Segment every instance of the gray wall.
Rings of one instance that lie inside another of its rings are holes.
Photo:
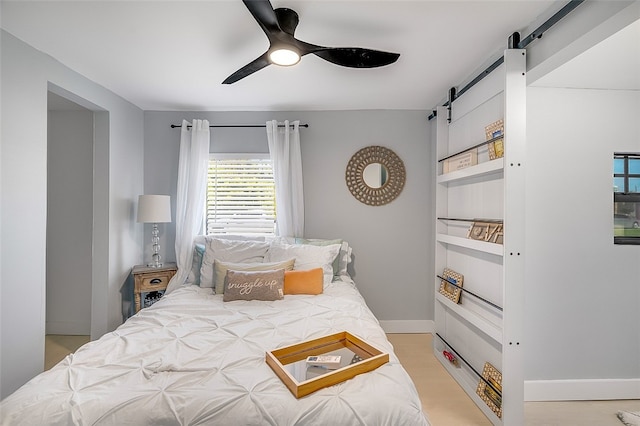
[[[405,331],[417,326],[424,328],[433,317],[433,242],[430,176],[433,162],[429,145],[426,111],[316,111],[292,112],[146,112],[145,117],[145,193],[170,194],[174,203],[180,130],[169,128],[170,124],[180,124],[182,119],[202,118],[216,124],[261,124],[271,119],[284,120],[298,120],[311,126],[301,131],[305,201],[305,235],[314,238],[345,238],[352,246],[355,259],[350,272],[374,314],[390,328],[398,325]],[[407,180],[403,191],[396,200],[385,206],[373,207],[360,203],[349,192],[345,183],[345,168],[352,155],[361,148],[371,145],[382,145],[394,150],[405,163]],[[265,129],[212,129],[212,152],[268,152]],[[163,246],[167,259],[174,259],[175,224],[167,224],[163,233],[165,238]],[[149,230],[145,230],[145,240],[150,239]]]
[[[90,335],[91,330],[93,186],[93,113],[89,111],[62,110],[48,112],[47,215],[46,256],[46,334]]]
[[[530,87],[527,92],[527,234],[526,329],[527,343],[525,376],[526,380],[595,379],[640,379],[640,246],[613,245],[613,152],[640,152],[640,92],[625,91],[587,90]]]
[[[525,334],[527,338],[525,356],[525,400],[544,400],[637,398],[640,375],[640,313],[637,307],[640,300],[640,246],[614,246],[613,241],[613,196],[612,191],[613,151],[640,151],[639,92],[532,87],[527,89],[527,134],[526,281]],[[611,2],[591,1],[583,4],[528,48],[528,67],[527,80],[530,85],[640,17],[640,2],[619,1]],[[576,72],[606,74],[608,69],[604,66]]]
[[[47,166],[47,90],[74,98],[75,102],[95,111],[94,133],[95,143],[94,155],[93,242],[92,337],[98,337],[122,323],[121,290],[132,265],[141,262],[142,227],[136,225],[133,215],[137,195],[142,193],[143,171],[143,114],[140,109],[10,35],[2,30],[1,49],[2,120],[0,154],[1,215],[0,260],[1,309],[0,318],[0,397],[5,397],[44,368],[46,254]]]

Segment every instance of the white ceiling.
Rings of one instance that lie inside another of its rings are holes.
[[[587,50],[538,80],[533,85],[538,86],[575,88],[627,90],[640,90],[640,20],[638,20]]]
[[[120,95],[144,110],[225,110],[431,109],[444,98],[449,87],[458,85],[482,64],[505,48],[508,36],[546,18],[566,2],[538,0],[487,1],[479,0],[464,1],[272,0],[273,7],[288,7],[298,12],[301,20],[295,35],[302,40],[319,45],[364,47],[401,53],[395,64],[375,69],[352,69],[336,66],[311,55],[305,56],[299,65],[285,68],[270,66],[232,85],[220,84],[226,77],[263,53],[268,46],[266,37],[240,0],[194,1],[26,1],[3,0],[1,4],[2,28],[92,80]]]

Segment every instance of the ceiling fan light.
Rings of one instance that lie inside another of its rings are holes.
[[[300,55],[294,50],[285,48],[281,48],[273,51],[269,54],[269,58],[272,63],[277,65],[284,66],[289,66],[297,64],[300,60]]]

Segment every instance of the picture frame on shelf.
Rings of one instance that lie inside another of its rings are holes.
[[[485,132],[486,140],[491,140],[499,137],[504,135],[504,122],[502,118],[490,124],[485,127]],[[493,160],[504,156],[504,139],[503,137],[488,144],[488,148],[489,160]]]
[[[464,276],[461,274],[456,272],[448,268],[444,268],[442,277],[446,279],[441,280],[439,292],[454,303],[459,304],[460,302],[462,290],[458,288],[451,284],[452,283],[456,284],[457,286],[462,287],[463,285]]]
[[[467,238],[470,239],[494,243],[497,244],[503,244],[504,236],[504,231],[502,222],[474,221],[470,227],[467,234]]]
[[[477,394],[498,417],[502,419],[502,376],[501,372],[488,362],[486,362],[483,369],[482,376],[483,380],[481,379],[478,384],[476,391]]]

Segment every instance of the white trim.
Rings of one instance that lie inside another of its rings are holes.
[[[640,378],[635,379],[596,379],[574,380],[537,380],[525,381],[525,393],[524,397],[525,401],[545,401],[578,400],[604,400],[627,399],[640,399]]]
[[[210,152],[209,158],[215,160],[230,160],[228,159],[235,160],[235,159],[242,160],[270,160],[270,153],[216,153]]]
[[[46,321],[46,334],[67,335],[85,335],[89,336],[91,333],[90,329],[91,325],[84,322],[58,321]]]
[[[381,320],[379,322],[385,333],[433,333],[435,329],[434,320]]]
[[[504,151],[504,227],[509,231],[504,234],[503,248],[504,252],[503,271],[502,360],[502,392],[508,396],[502,403],[502,424],[507,425],[524,424],[524,349],[522,343],[525,339],[524,327],[525,295],[526,220],[525,213],[526,198],[525,194],[527,157],[526,152],[527,139],[526,128],[527,123],[526,104],[526,49],[507,49],[504,53],[505,74],[504,81],[504,144],[509,147]]]

